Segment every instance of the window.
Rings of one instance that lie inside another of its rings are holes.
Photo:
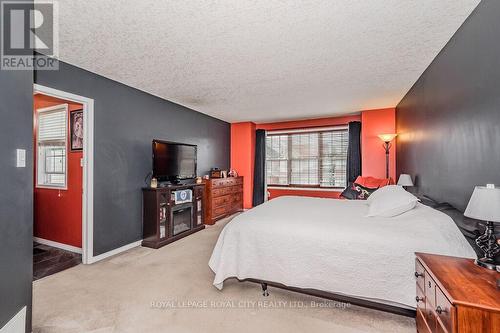
[[[269,132],[266,139],[266,168],[267,184],[273,186],[320,187],[324,188],[333,187],[346,187],[347,150],[348,146],[348,130],[344,128],[337,128],[304,132],[292,132],[288,133],[278,132]]]
[[[67,134],[67,126],[68,108],[67,104],[37,110],[37,187],[66,188],[67,168],[67,146],[66,142]]]

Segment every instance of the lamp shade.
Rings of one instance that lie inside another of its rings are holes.
[[[398,181],[397,185],[402,186],[414,186],[411,176],[408,174],[401,174]]]
[[[381,134],[377,136],[384,142],[390,142],[398,135],[396,134]]]
[[[483,186],[476,186],[464,214],[465,216],[476,219],[486,221],[496,222],[500,222],[500,188],[498,188],[493,185],[489,185],[485,187]]]

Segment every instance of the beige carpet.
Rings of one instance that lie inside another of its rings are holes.
[[[33,311],[33,333],[44,332],[115,332],[119,333],[138,332],[152,333],[159,332],[253,332],[340,332],[344,333],[359,332],[415,332],[415,324],[413,319],[353,306],[342,308],[336,303],[277,289],[270,288],[271,296],[264,298],[261,294],[259,285],[247,282],[227,281],[222,292],[212,286],[213,274],[207,264],[218,235],[227,219],[215,225],[158,250],[136,248],[93,265],[81,265],[34,282]]]

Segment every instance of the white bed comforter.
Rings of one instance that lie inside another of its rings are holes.
[[[360,297],[389,301],[415,307],[414,252],[423,252],[464,257],[475,258],[475,253],[450,217],[420,203],[414,210],[393,218],[365,217],[368,210],[367,202],[303,197],[281,197],[267,202],[234,218],[221,232],[208,264],[215,273],[214,286],[222,290],[224,280],[231,277],[241,279],[250,278],[278,282],[290,287],[309,288]]]

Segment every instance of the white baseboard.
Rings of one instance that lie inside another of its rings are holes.
[[[0,333],[25,333],[26,323],[26,306],[25,306],[2,328],[0,328]]]
[[[57,248],[76,253],[81,254],[82,254],[82,248],[80,248],[65,244],[45,239],[37,237],[34,237],[34,241],[41,244]]]
[[[89,263],[92,264],[107,258],[113,256],[131,249],[140,246],[142,242],[142,240],[141,240],[134,242],[121,247],[104,253],[96,256],[94,256],[91,258],[89,258]]]

